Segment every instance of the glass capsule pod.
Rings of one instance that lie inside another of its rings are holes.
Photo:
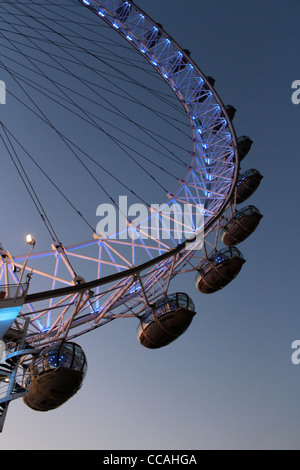
[[[26,405],[37,411],[47,411],[52,410],[60,406],[75,394],[80,388],[86,373],[87,367],[86,357],[82,349],[78,344],[70,342],[63,342],[46,347],[33,361],[26,372],[23,385],[28,391],[26,396],[23,399]]]
[[[215,79],[213,77],[209,76],[205,77],[207,78],[207,80],[212,87],[214,87],[215,81]]]
[[[241,210],[236,213],[226,224],[223,229],[222,238],[222,242],[227,246],[232,246],[240,243],[243,241],[254,232],[263,216],[255,206],[251,205],[245,207]]]
[[[229,119],[231,120],[229,121],[233,121],[236,111],[236,107],[235,109],[232,105],[226,105],[225,108],[226,111]]]
[[[138,341],[144,346],[151,349],[159,348],[167,345],[184,333],[189,326],[196,312],[194,304],[187,294],[183,293],[177,293],[165,296],[157,301],[141,318],[141,322],[138,328]]]
[[[237,140],[237,144],[239,159],[241,161],[244,159],[250,150],[253,143],[253,141],[247,136],[240,136]]]
[[[209,294],[220,290],[228,284],[237,276],[245,262],[245,260],[241,252],[235,247],[229,247],[216,252],[211,256],[209,258],[202,261],[197,268],[198,273],[195,280],[197,289],[203,293]]]
[[[256,190],[260,184],[263,177],[258,170],[254,169],[249,169],[240,175],[237,185],[236,190],[236,203],[239,204],[243,202],[249,198]]]

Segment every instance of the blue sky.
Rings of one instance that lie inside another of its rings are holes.
[[[185,290],[195,301],[197,314],[187,333],[163,350],[152,351],[142,348],[136,338],[137,321],[133,319],[117,320],[79,339],[88,359],[88,373],[82,388],[76,396],[61,408],[45,414],[33,412],[19,400],[11,404],[0,443],[1,449],[250,449],[299,449],[299,379],[300,367],[291,363],[292,342],[300,338],[299,309],[299,176],[299,140],[300,106],[292,103],[292,82],[300,78],[299,45],[299,24],[300,4],[295,0],[281,1],[186,0],[137,0],[137,4],[154,19],[184,48],[190,49],[193,59],[207,75],[211,75],[216,79],[215,88],[225,104],[232,104],[237,110],[234,122],[237,135],[249,135],[255,142],[241,169],[256,168],[264,175],[263,183],[250,201],[260,209],[264,217],[258,229],[241,247],[247,261],[240,275],[225,289],[213,295],[206,296],[196,292],[193,274],[174,281],[173,290]],[[5,206],[5,234],[12,225],[16,234],[18,214],[12,215]],[[5,182],[4,189],[18,198],[18,190]]]

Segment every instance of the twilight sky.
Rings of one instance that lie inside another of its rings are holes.
[[[300,421],[299,382],[300,366],[292,363],[292,342],[300,339],[299,306],[299,169],[299,140],[300,106],[292,103],[292,83],[300,78],[299,43],[300,38],[299,27],[300,7],[298,0],[267,0],[263,2],[239,0],[136,0],[137,4],[164,28],[182,47],[190,50],[193,59],[205,73],[216,78],[215,88],[225,104],[232,104],[237,110],[234,122],[237,135],[249,135],[254,143],[241,169],[257,168],[264,176],[261,186],[248,203],[257,206],[264,215],[259,229],[240,246],[247,261],[239,276],[221,292],[206,296],[196,291],[193,274],[174,280],[173,291],[186,291],[195,302],[197,314],[189,330],[175,342],[162,350],[151,351],[140,346],[136,338],[137,321],[133,319],[118,320],[78,339],[88,358],[88,371],[82,390],[62,407],[49,413],[37,413],[26,407],[21,400],[11,403],[0,443],[2,449],[299,449]],[[6,180],[2,169],[2,198],[8,195],[19,202],[18,211],[13,214],[3,199],[4,237],[0,239],[6,245],[23,236],[24,230],[18,220],[22,215],[22,196],[17,186]],[[8,103],[0,108],[2,122],[6,122],[5,112],[12,121],[13,110]],[[10,85],[0,71],[0,78]]]

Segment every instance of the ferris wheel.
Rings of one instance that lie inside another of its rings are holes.
[[[10,401],[20,397],[34,410],[47,411],[59,407],[78,390],[85,376],[87,361],[84,353],[74,339],[119,318],[136,317],[140,344],[151,349],[164,347],[177,338],[189,327],[196,312],[194,302],[186,293],[171,291],[172,281],[178,275],[194,276],[197,289],[203,294],[213,293],[223,288],[237,276],[246,260],[237,246],[255,230],[263,216],[254,205],[238,206],[246,201],[259,186],[262,176],[255,168],[241,172],[241,163],[251,148],[252,140],[246,136],[237,137],[232,123],[235,112],[233,106],[223,104],[214,87],[214,79],[205,75],[193,60],[189,51],[180,47],[165,31],[132,1],[108,0],[69,0],[60,7],[48,1],[37,5],[24,2],[6,2],[0,14],[4,26],[0,35],[7,50],[0,61],[1,68],[15,87],[10,94],[20,109],[20,120],[30,114],[41,126],[28,132],[30,143],[25,144],[26,136],[17,136],[8,119],[1,122],[1,149],[9,158],[50,238],[49,249],[38,251],[39,239],[33,234],[27,236],[28,252],[21,256],[11,254],[9,247],[1,246],[0,297],[0,337],[7,348],[0,367],[0,413],[1,431]],[[60,225],[67,223],[69,213],[81,221],[90,236],[66,245],[52,221],[60,207]],[[96,186],[103,196],[96,212],[98,223],[91,222],[91,183]],[[122,162],[112,155],[102,157],[100,135],[108,149],[112,145],[120,150]],[[47,194],[44,184],[60,197],[57,207],[47,207]],[[70,173],[79,175],[74,198],[69,196]],[[127,68],[121,72],[122,87],[115,80],[121,60]],[[155,118],[162,130],[159,136],[148,123]],[[133,54],[128,56],[117,48],[127,43]],[[49,132],[52,149],[43,143],[45,129]],[[165,123],[171,126],[174,134],[168,138],[165,132]],[[101,23],[109,35],[105,40],[98,28]],[[117,126],[116,117],[123,123],[116,134],[111,133]],[[139,144],[138,151],[131,146],[133,136]],[[150,104],[146,104],[141,93],[150,95]],[[83,201],[88,202],[86,212],[81,209]],[[107,114],[114,115],[109,124],[106,119]],[[129,100],[132,113],[126,113]],[[157,89],[149,85],[158,80]],[[134,132],[128,130],[128,123],[133,126]],[[65,164],[67,154],[73,158]]]

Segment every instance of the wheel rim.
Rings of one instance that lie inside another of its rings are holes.
[[[148,246],[142,243],[138,246],[131,241],[124,243],[118,241],[93,239],[73,246],[64,247],[53,244],[51,251],[38,253],[30,257],[26,270],[47,279],[52,284],[50,289],[30,294],[26,297],[23,318],[30,317],[32,325],[28,338],[29,342],[43,344],[67,337],[71,339],[121,316],[139,316],[145,307],[160,294],[166,291],[171,280],[194,255],[185,241],[167,243],[159,241]],[[183,49],[161,28],[134,4],[127,2],[106,1],[100,2],[77,0],[89,9],[126,39],[156,70],[168,84],[183,106],[190,121],[193,139],[192,159],[184,179],[180,181],[177,191],[169,195],[168,204],[204,204],[204,230],[207,235],[230,204],[232,194],[237,181],[239,167],[236,136],[223,104],[206,77]],[[87,282],[78,278],[69,258],[88,261],[97,267],[97,279]],[[14,280],[18,280],[13,268],[22,266],[26,256],[14,256],[11,265],[2,267],[2,278],[6,269]],[[55,262],[51,275],[35,267],[35,262],[42,259],[47,262],[50,258]],[[101,277],[102,265],[110,266],[114,273],[108,276]],[[133,255],[127,259],[119,249],[120,245],[128,247]],[[143,249],[149,259],[143,263],[139,263],[137,253]],[[99,254],[92,257],[83,253],[92,246]],[[68,278],[58,276],[61,264],[68,273]],[[58,284],[67,285],[62,291],[57,288]],[[108,257],[101,258],[104,251]]]

